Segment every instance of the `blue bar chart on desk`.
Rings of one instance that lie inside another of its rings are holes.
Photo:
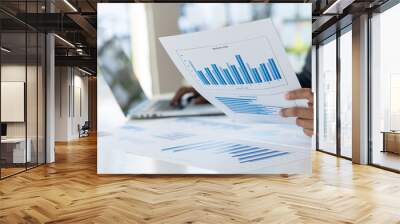
[[[187,49],[179,50],[178,53],[182,61],[190,72],[192,72],[196,80],[203,86],[213,88],[232,88],[244,86],[249,87],[257,87],[270,88],[282,86],[287,84],[285,77],[273,52],[273,51],[265,37],[258,38],[240,41],[232,43],[220,44],[217,46],[208,46],[191,49]],[[261,46],[265,47],[265,51],[253,51]]]
[[[221,140],[213,140],[211,141],[203,141],[194,143],[186,144],[163,148],[161,148],[161,151],[166,152],[175,153],[195,151],[206,151],[212,155],[216,155],[221,154],[227,158],[235,159],[239,163],[249,163],[272,159],[278,157],[282,157],[289,154],[290,152],[279,150],[275,150],[264,147],[256,146],[252,145]]]

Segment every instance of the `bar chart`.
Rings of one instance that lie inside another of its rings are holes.
[[[122,126],[123,129],[130,130],[139,131],[143,131],[144,129],[144,128],[137,126],[135,126],[131,124],[124,124],[126,125]]]
[[[274,106],[269,106],[257,103],[257,98],[255,97],[218,97],[217,95],[216,99],[226,106],[231,110],[236,113],[241,113],[261,115],[278,115],[280,111],[283,108]]]
[[[153,136],[155,137],[168,140],[177,140],[184,139],[190,137],[191,137],[194,135],[190,133],[178,132],[171,132],[173,133],[168,133],[156,135]]]
[[[192,73],[197,81],[202,85],[208,87],[229,87],[266,85],[270,87],[285,84],[286,80],[281,68],[269,44],[267,38],[261,37],[257,38],[213,46],[208,46],[191,49],[178,50],[178,54],[188,71]]]
[[[237,61],[237,64],[232,64],[228,63],[224,66],[218,66],[215,64],[210,64],[210,66],[199,69],[194,66],[193,62],[189,61],[190,65],[197,75],[198,79],[205,85],[239,85],[256,83],[260,83],[271,82],[277,80],[281,80],[282,78],[281,74],[275,62],[272,58],[267,59],[265,63],[260,63],[258,67],[252,67],[247,63],[244,62],[240,54],[234,56]]]
[[[176,153],[183,152],[189,152],[195,150],[208,151],[216,155],[222,155],[235,160],[240,163],[251,163],[271,159],[284,156],[290,154],[287,151],[275,150],[263,147],[246,144],[235,143],[227,141],[212,140],[210,141],[204,141],[188,144],[179,145],[171,147],[163,148],[162,147],[161,151],[166,152]]]
[[[199,126],[203,127],[216,129],[225,130],[242,130],[247,128],[246,126],[238,124],[232,123],[227,123],[214,121],[210,120],[207,116],[207,120],[205,119],[196,118],[190,117],[181,117],[176,119],[177,122],[185,124],[189,126],[194,126],[195,124],[198,128]]]

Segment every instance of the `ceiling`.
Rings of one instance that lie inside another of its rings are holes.
[[[56,65],[80,66],[95,73],[97,65],[96,66],[97,49],[96,45],[97,29],[97,3],[114,2],[135,2],[133,1],[105,0],[47,0],[47,5],[45,0],[0,0],[0,24],[4,39],[2,42],[3,46],[13,49],[15,57],[26,54],[25,49],[25,29],[29,32],[55,32],[58,36],[55,40]],[[335,33],[339,26],[345,26],[351,23],[351,18],[362,12],[376,8],[389,0],[305,0],[301,1],[293,0],[281,0],[275,1],[271,0],[270,2],[312,3],[313,17],[313,40],[314,44]],[[28,54],[35,52],[36,45],[28,38]],[[338,23],[339,20],[343,22]]]
[[[38,1],[12,0],[1,0],[0,5],[0,24],[2,32],[2,45],[11,50],[7,55],[8,60],[14,61],[23,60],[25,54],[28,59],[36,56],[37,47],[36,40],[31,40],[39,33],[48,32],[52,32],[56,34],[55,43],[56,65],[77,66],[81,67],[95,74],[96,72],[96,59],[97,55],[96,48],[96,39],[97,35],[96,30],[97,23],[96,10],[97,1],[93,0],[47,0],[47,6],[45,0]],[[29,33],[32,31],[35,35]],[[44,47],[40,44],[39,47]],[[24,42],[27,41],[28,45]]]

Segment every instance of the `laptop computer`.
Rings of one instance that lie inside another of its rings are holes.
[[[169,104],[174,94],[168,94],[158,95],[151,98],[147,97],[139,81],[139,79],[133,71],[131,59],[129,57],[129,52],[125,51],[130,47],[125,45],[126,41],[123,39],[114,39],[114,40],[104,44],[99,51],[99,57],[98,64],[100,72],[110,89],[125,115],[133,119],[142,119],[161,118],[183,116],[194,116],[217,115],[222,115],[223,113],[212,105],[210,104],[196,104],[190,103],[191,95],[187,94],[182,97],[182,103],[180,107],[174,107]]]

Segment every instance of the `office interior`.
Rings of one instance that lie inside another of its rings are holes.
[[[312,27],[307,27],[307,16],[301,13],[307,11],[297,6],[287,6],[265,7],[265,5],[257,5],[247,9],[239,5],[224,6],[216,4],[211,7],[205,7],[200,4],[188,4],[136,5],[130,8],[123,4],[107,5],[100,9],[102,17],[98,24],[99,31],[111,35],[102,35],[99,41],[100,57],[107,57],[122,53],[136,59],[144,53],[149,56],[133,61],[133,69],[137,75],[147,96],[174,92],[181,86],[186,84],[158,41],[158,37],[215,28],[242,22],[266,18],[273,14],[276,18],[274,22],[279,32],[295,72],[300,72],[310,48],[312,53],[313,87],[317,103],[315,108],[316,120],[315,135],[313,139],[313,146],[316,150],[361,164],[366,164],[399,172],[400,160],[398,149],[398,120],[399,106],[395,96],[398,92],[396,59],[394,55],[398,47],[395,42],[399,34],[391,28],[399,18],[399,6],[390,1],[371,4],[356,2],[349,4],[339,3],[330,7],[322,1],[313,5]],[[144,15],[148,11],[152,12],[152,18],[138,17],[132,18],[129,14]],[[286,35],[287,27],[297,27],[296,35]],[[307,46],[307,34],[312,29],[312,46]],[[117,20],[111,14],[116,11],[120,11],[122,16]],[[123,87],[124,83],[114,82],[113,88]],[[328,11],[322,14],[317,8],[328,7]],[[99,65],[108,72],[110,65]],[[128,60],[127,65],[121,65],[121,69],[132,66]],[[143,33],[148,33],[146,38],[141,38]],[[126,97],[121,90],[121,98]],[[353,122],[358,122],[357,126],[352,126]],[[120,49],[133,49],[125,52]],[[340,10],[340,14],[336,14],[335,10]]]
[[[96,133],[96,46],[95,33],[90,33],[88,29],[94,30],[96,14],[92,4],[87,3],[79,7],[88,12],[86,17],[75,13],[78,9],[59,1],[1,1],[0,5],[1,69],[1,120],[0,175],[1,179],[23,172],[35,167],[55,161],[54,143],[76,140],[90,132]],[[64,15],[60,12],[70,12],[74,15]]]
[[[149,56],[132,65],[141,77],[144,90],[148,96],[173,92],[182,85],[186,84],[157,41],[157,37],[172,33],[187,32],[215,25],[214,20],[218,20],[218,26],[230,25],[232,21],[225,18],[226,14],[243,19],[233,22],[242,22],[260,18],[269,13],[286,9],[255,7],[232,9],[224,9],[224,15],[218,7],[214,11],[205,9],[199,4],[176,7],[172,5],[144,5],[134,13],[145,13],[145,7],[150,7],[152,13],[143,16],[147,23],[147,27],[135,27],[135,23],[128,16],[125,21],[112,21],[104,20],[106,24],[97,24],[97,3],[113,3],[130,1],[70,0],[2,0],[0,4],[1,88],[1,107],[0,184],[7,185],[7,181],[22,177],[28,179],[38,169],[44,180],[57,168],[58,156],[62,159],[63,168],[77,166],[71,159],[85,147],[86,142],[95,142],[97,127],[97,93],[97,69],[96,58],[101,49],[98,43],[104,43],[103,47],[112,46],[110,40],[116,40],[123,46],[132,44],[131,56],[144,52]],[[345,167],[350,172],[360,169],[358,164],[365,165],[368,173],[400,173],[400,105],[397,96],[400,92],[400,67],[396,54],[400,49],[396,41],[400,38],[396,24],[400,19],[400,4],[394,0],[347,1],[343,0],[298,1],[312,3],[312,46],[305,46],[300,36],[292,40],[294,44],[285,48],[293,57],[306,57],[307,47],[311,48],[313,61],[313,90],[315,94],[315,133],[313,139],[316,158],[327,155],[338,160],[328,164],[333,169],[344,161],[351,161],[354,165]],[[192,11],[205,10],[213,14],[213,20],[199,20],[188,17]],[[96,41],[97,32],[107,32],[112,28],[118,29],[120,35]],[[91,148],[84,159],[94,161],[91,165],[95,166],[95,149]],[[287,15],[281,21],[289,23],[294,19]],[[297,72],[302,64],[292,64]],[[139,32],[124,32],[136,28]],[[84,167],[92,173],[96,169]],[[135,37],[143,42],[131,41]],[[327,169],[326,165],[315,169]],[[300,10],[295,16],[301,17]],[[101,184],[101,180],[92,185]]]
[[[65,142],[79,138],[79,129],[88,122],[92,132],[96,131],[96,43],[96,2],[78,3],[78,6],[52,1],[2,1],[1,63],[2,99],[2,156],[2,177],[28,169],[44,163],[54,161],[54,142]],[[313,5],[312,46],[307,46],[302,40],[307,36],[306,32],[297,37],[282,38],[290,58],[305,58],[308,47],[312,48],[313,64],[313,87],[317,100],[315,146],[317,150],[359,163],[372,165],[396,171],[400,170],[397,131],[400,125],[399,104],[395,97],[399,90],[399,69],[394,56],[398,46],[395,42],[399,34],[392,28],[399,17],[399,6],[390,1],[369,6],[359,2],[331,8],[341,10],[340,14],[328,12],[322,14],[316,8],[324,8],[323,1]],[[216,5],[212,10],[203,8],[201,4],[185,5],[164,4],[134,8],[133,16],[129,16],[122,21],[115,21],[111,15],[101,18],[98,31],[110,34],[99,40],[101,49],[117,44],[134,50],[128,54],[138,54],[142,51],[156,52],[145,59],[137,60],[136,72],[141,75],[144,90],[148,96],[172,92],[186,84],[157,41],[158,37],[174,33],[205,29],[267,17],[269,13],[282,13],[282,22],[290,21],[290,15],[295,15],[300,29],[309,30],[300,21],[302,9],[264,8],[260,5],[240,10],[234,7],[225,9],[232,19],[215,17],[221,6]],[[140,24],[147,22],[140,19],[146,7],[153,7],[152,24],[147,27]],[[194,13],[187,17],[189,10],[196,10],[201,14],[203,10],[208,10],[212,17],[199,22]],[[152,29],[147,39],[130,41],[131,32],[143,32]],[[353,116],[363,116],[364,126],[353,127]],[[363,92],[359,94],[358,102],[353,102],[356,94],[352,90],[356,84]],[[352,148],[354,131],[363,142]],[[295,71],[301,70],[302,64],[297,60],[292,60]],[[356,105],[365,107],[357,111],[351,110]],[[355,61],[358,54],[364,56],[363,60]],[[45,20],[50,18],[53,24],[44,24]],[[113,6],[125,11],[119,3]],[[167,18],[162,11],[169,11]],[[357,71],[363,75],[354,76]],[[49,11],[54,15],[48,18]],[[54,130],[48,129],[52,124]],[[76,11],[79,6],[80,14]]]

